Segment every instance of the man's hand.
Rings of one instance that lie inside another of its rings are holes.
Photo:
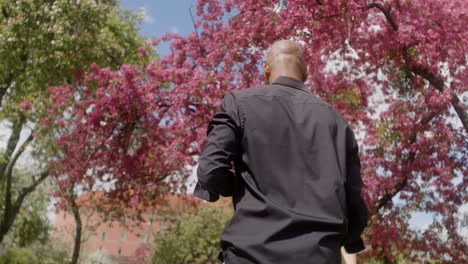
[[[359,263],[357,261],[358,257],[356,256],[360,254],[366,253],[372,250],[370,247],[368,247],[361,251],[357,253],[351,254],[347,253],[344,247],[341,248],[342,259],[342,263],[345,264],[355,264]]]

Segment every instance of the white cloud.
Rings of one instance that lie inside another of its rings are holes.
[[[145,7],[140,7],[138,12],[142,17],[143,18],[143,22],[151,24],[155,22],[154,16],[153,18],[148,12],[148,8],[147,10]]]
[[[174,26],[170,28],[169,31],[170,32],[175,34],[179,33],[179,31],[177,27],[175,26]]]

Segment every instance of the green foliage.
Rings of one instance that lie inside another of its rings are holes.
[[[20,248],[9,248],[4,255],[0,257],[0,264],[39,264],[39,262],[37,258],[32,252],[30,249]]]
[[[138,48],[146,45],[147,51],[151,51],[146,38],[138,34],[138,24],[141,19],[139,15],[99,1],[89,0],[76,1],[60,0],[39,0],[35,1],[23,0],[0,0],[0,73],[0,95],[6,94],[4,99],[0,98],[1,105],[0,118],[4,118],[16,112],[18,104],[27,98],[31,100],[33,106],[36,100],[45,99],[47,86],[60,85],[65,82],[73,83],[80,72],[87,70],[89,65],[94,62],[103,67],[117,68],[123,63],[144,63],[146,59],[138,59]]]
[[[35,248],[34,251],[28,248],[19,248],[13,247],[8,249],[0,258],[0,264],[63,264],[67,262],[67,254],[65,250],[57,249],[56,247],[52,247],[50,243],[39,248]]]
[[[61,245],[59,241],[54,241],[48,240],[46,244],[40,247],[35,250],[36,254],[37,257],[40,264],[61,264],[68,263],[69,261],[69,254],[66,248],[64,248],[62,243]]]
[[[221,232],[225,224],[229,219],[231,214],[226,212],[226,210],[220,207],[210,206],[206,206],[195,212],[189,212],[181,215],[171,222],[168,228],[158,233],[155,238],[155,243],[154,256],[152,257],[151,264],[196,263],[218,263],[217,256],[220,250],[219,243]]]
[[[8,231],[8,244],[18,246],[26,246],[36,241],[43,242],[47,237],[48,224],[45,215],[45,202],[41,201],[46,193],[29,198],[37,187],[33,185],[42,171],[47,171],[48,161],[57,155],[56,145],[52,135],[56,126],[40,128],[37,124],[40,119],[47,115],[46,111],[50,106],[47,87],[67,83],[78,86],[77,80],[88,70],[91,63],[95,63],[102,67],[117,68],[124,63],[136,64],[145,63],[155,54],[146,38],[138,34],[138,25],[141,20],[140,15],[120,8],[116,1],[108,0],[104,1],[86,0],[77,1],[59,0],[0,0],[0,126],[2,131],[0,139],[7,147],[0,150],[0,222],[2,229]],[[23,160],[24,156],[35,158],[28,160],[29,171],[18,172],[16,161]],[[140,46],[144,48],[148,56],[140,58],[138,54]],[[13,205],[20,207],[5,215],[5,210]],[[20,197],[26,197],[24,203],[16,203]],[[24,141],[24,135],[33,134],[28,141]],[[23,145],[25,152],[20,152],[22,142],[28,142]],[[10,140],[11,145],[5,141],[21,137],[21,140]],[[21,155],[17,160],[14,156],[15,152]],[[5,234],[1,234],[0,243]]]
[[[47,217],[47,207],[50,202],[50,199],[46,189],[41,185],[36,191],[27,196],[23,202],[22,208],[11,228],[5,240],[5,241],[8,246],[19,247],[30,247],[35,241],[43,244],[47,241],[49,232],[51,228],[51,224]],[[29,185],[32,181],[26,176],[30,173],[25,169],[16,169],[12,176],[12,193],[13,197],[17,196],[21,190],[21,186]],[[4,200],[0,198],[0,208],[4,209]]]
[[[358,87],[354,86],[339,86],[339,88],[327,99],[329,103],[334,104],[341,102],[342,102],[348,105],[353,109],[358,109],[360,106],[360,94],[359,96],[360,91]]]
[[[28,206],[25,208],[23,208],[22,212],[16,220],[12,228],[12,233],[15,238],[15,244],[21,247],[26,247],[36,242],[44,243],[48,238],[48,233],[51,227],[49,222],[46,218],[46,210],[39,208],[38,212],[35,208],[44,206],[43,204],[36,205]]]

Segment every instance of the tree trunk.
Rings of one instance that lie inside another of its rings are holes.
[[[75,197],[72,193],[71,198],[71,207],[75,222],[76,226],[75,232],[74,245],[73,253],[72,257],[71,264],[77,264],[78,262],[81,244],[82,223],[81,219],[78,204],[77,206],[75,199]]]
[[[398,262],[392,262],[389,258],[388,256],[384,256],[383,260],[384,262],[384,264],[395,264]]]
[[[10,87],[13,80],[13,75],[10,73],[8,77],[4,80],[0,80],[0,107],[2,106],[3,98],[4,96],[7,92],[9,88]]]
[[[2,221],[0,223],[0,245],[4,246],[2,244],[6,234],[8,233],[9,229],[10,229],[13,222],[12,220],[14,219],[7,214],[6,213],[3,217]]]
[[[13,164],[9,164],[10,162],[11,159],[19,141],[21,132],[25,121],[25,117],[23,115],[19,115],[21,116],[19,117],[12,122],[12,130],[10,136],[8,140],[6,149],[3,153],[3,157],[0,157],[0,182],[2,183],[2,187],[4,186],[3,184],[5,180],[6,174],[5,172],[8,166],[8,165],[13,166],[15,165]]]
[[[39,184],[43,182],[47,178],[49,174],[49,169],[44,170],[44,171],[37,175],[40,178],[34,179],[32,184],[27,187],[23,188],[13,204],[11,198],[11,174],[7,179],[7,185],[5,199],[5,207],[3,211],[3,216],[0,220],[0,244],[2,243],[5,236],[9,231],[17,216],[20,211],[22,204],[27,195],[35,190]]]

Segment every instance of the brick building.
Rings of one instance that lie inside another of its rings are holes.
[[[96,203],[100,203],[104,197],[102,192],[94,192],[84,194],[77,199],[77,204],[79,204],[82,221],[82,245],[80,256],[80,260],[92,256],[99,256],[103,259],[101,263],[132,263],[148,249],[148,243],[152,242],[154,238],[154,234],[164,228],[167,222],[163,219],[172,213],[182,212],[199,205],[203,202],[188,203],[186,198],[191,197],[187,194],[176,194],[166,195],[161,198],[163,202],[159,206],[145,208],[140,219],[136,219],[134,210],[128,208],[120,211],[118,217],[108,217],[95,208]],[[73,215],[70,211],[57,210],[55,217],[55,230],[53,236],[62,242],[71,249],[73,245],[75,227],[75,223]],[[231,202],[227,200],[223,200],[218,203],[227,207]]]

